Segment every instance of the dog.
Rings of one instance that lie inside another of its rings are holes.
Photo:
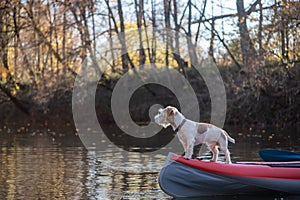
[[[210,161],[216,162],[218,158],[219,148],[225,155],[226,163],[231,164],[230,153],[228,149],[228,141],[235,143],[235,140],[224,130],[218,127],[211,124],[205,123],[199,123],[185,118],[184,115],[179,112],[177,108],[169,106],[163,109],[159,109],[158,114],[154,118],[155,123],[166,128],[171,125],[173,129],[176,132],[180,141],[183,146],[185,154],[184,157],[186,159],[192,159],[193,150],[194,146],[205,143],[209,148],[213,154],[212,160]]]

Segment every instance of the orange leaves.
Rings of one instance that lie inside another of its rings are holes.
[[[3,82],[4,79],[4,82],[7,78],[9,71],[5,68],[1,66],[0,67],[0,77]]]

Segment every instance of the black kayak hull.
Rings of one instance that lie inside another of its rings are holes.
[[[273,179],[271,178],[259,178],[224,175],[226,174],[213,173],[192,167],[176,161],[168,160],[166,165],[161,170],[159,176],[159,185],[164,192],[173,197],[179,198],[208,196],[225,195],[254,195],[283,194],[300,194],[300,180]]]

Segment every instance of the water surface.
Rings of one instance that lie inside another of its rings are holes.
[[[50,134],[47,130],[43,131],[35,130],[28,133],[21,133],[5,129],[0,130],[0,199],[172,199],[160,190],[157,180],[158,174],[160,169],[163,165],[167,155],[161,154],[148,154],[132,153],[128,156],[120,152],[120,149],[108,143],[104,146],[103,150],[96,152],[86,150],[79,138],[71,133],[57,136]],[[236,145],[230,144],[230,149],[233,161],[247,161],[260,160],[257,151],[262,148],[273,148],[300,151],[300,137],[297,129],[292,129],[284,131],[279,131],[272,129],[261,129],[257,130],[251,129],[246,130],[238,127],[230,127],[229,129],[236,141]],[[233,197],[236,199],[251,199],[248,197]],[[209,159],[210,154],[204,151],[205,157]],[[220,156],[220,161],[224,160],[224,156]],[[269,199],[275,199],[279,197],[269,197]]]

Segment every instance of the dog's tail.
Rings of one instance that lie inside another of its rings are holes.
[[[236,144],[235,143],[235,139],[234,139],[231,137],[229,135],[226,131],[223,130],[223,132],[227,137],[229,142]]]

